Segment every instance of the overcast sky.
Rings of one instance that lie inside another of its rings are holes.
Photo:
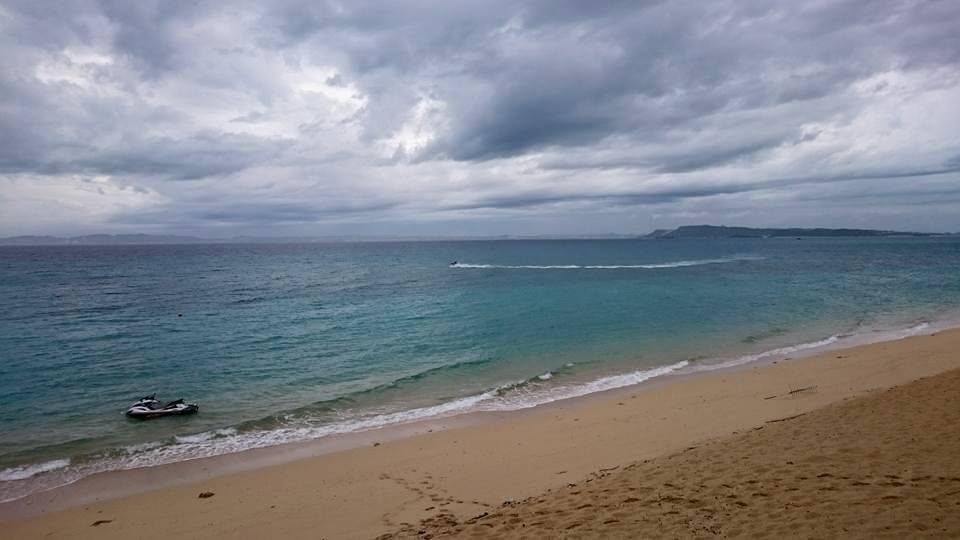
[[[451,2],[273,1],[269,2],[0,0],[0,234],[177,233],[209,236],[367,234],[526,234],[631,233],[698,223],[768,226],[845,226],[938,231],[960,229],[960,1],[922,1],[505,1]]]

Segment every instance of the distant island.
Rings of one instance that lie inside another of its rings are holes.
[[[646,235],[612,233],[587,235],[513,235],[448,237],[440,236],[328,236],[306,237],[272,237],[238,236],[226,238],[206,238],[178,235],[123,234],[98,234],[68,237],[30,235],[0,238],[0,246],[84,246],[188,244],[235,244],[294,243],[424,241],[542,240],[610,239],[625,239],[740,238],[813,237],[924,237],[957,236],[949,233],[929,233],[843,228],[759,228],[703,225],[692,225],[669,229],[658,229]]]
[[[693,225],[691,226],[682,226],[672,230],[658,229],[647,235],[643,238],[664,239],[689,238],[765,238],[788,237],[916,237],[945,236],[937,233],[904,232],[883,230],[840,228],[765,228],[735,227],[707,225]]]
[[[107,234],[96,234],[72,237],[38,236],[20,236],[0,238],[0,245],[42,246],[47,245],[55,246],[78,245],[129,245],[170,244],[206,243],[211,241],[188,236],[164,235],[134,234],[111,235]]]

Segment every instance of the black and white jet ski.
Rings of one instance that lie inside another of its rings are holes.
[[[193,414],[199,411],[198,404],[185,404],[183,398],[163,404],[155,398],[155,394],[141,398],[126,411],[125,415],[132,418],[149,419],[165,416]]]

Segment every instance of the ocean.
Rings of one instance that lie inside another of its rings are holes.
[[[789,239],[464,241],[432,242],[25,247],[0,247],[0,500],[10,500],[103,471],[141,467],[475,411],[508,411],[637,383],[651,378],[795,356],[842,345],[902,337],[954,325],[960,318],[960,240],[948,238],[793,238]],[[199,415],[144,421],[127,420],[123,413],[138,397],[156,392],[161,399],[185,398],[200,404]]]

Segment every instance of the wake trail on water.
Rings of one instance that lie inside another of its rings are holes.
[[[451,268],[462,269],[523,269],[546,270],[565,270],[588,269],[602,270],[615,269],[663,269],[738,262],[743,261],[762,260],[764,257],[736,257],[689,260],[684,260],[660,263],[638,264],[598,265],[508,265],[486,264],[462,263],[458,262],[450,265]]]

